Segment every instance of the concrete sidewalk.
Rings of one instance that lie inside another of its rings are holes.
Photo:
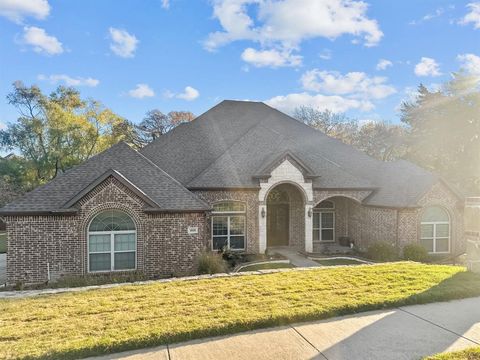
[[[290,260],[290,263],[296,267],[318,267],[321,265],[316,262],[299,253],[298,251],[293,248],[289,247],[272,247],[274,248],[269,248],[269,252],[278,254],[283,256]]]
[[[258,359],[316,359],[341,360],[345,359],[366,360],[377,360],[417,359],[440,352],[458,350],[480,344],[480,297],[441,303],[410,306],[390,310],[367,312],[354,315],[295,325],[248,332],[222,337],[210,338],[154,348],[109,355],[94,359],[126,359],[130,360],[149,359],[183,360],[188,359],[202,360],[221,359],[237,360]]]

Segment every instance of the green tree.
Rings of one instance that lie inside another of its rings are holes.
[[[426,168],[436,172],[467,192],[476,193],[480,190],[480,104],[479,77],[460,72],[453,74],[453,78],[439,90],[431,91],[421,84],[418,89],[418,95],[414,101],[403,103],[401,110],[401,120],[410,127],[407,156],[411,160]]]
[[[361,150],[371,156],[383,161],[392,161],[404,157],[407,149],[406,144],[406,139],[408,135],[408,130],[405,126],[397,125],[382,121],[370,122],[358,127],[350,143],[360,150]]]
[[[117,115],[97,101],[82,99],[77,89],[60,86],[48,96],[44,95],[37,86],[26,87],[22,82],[14,82],[13,90],[7,97],[8,103],[16,107],[19,114],[17,121],[8,125],[5,130],[0,131],[0,147],[4,149],[14,149],[29,165],[29,172],[34,172],[33,180],[38,184],[48,181],[69,168],[80,163],[116,143],[129,137],[134,128],[126,120]]]

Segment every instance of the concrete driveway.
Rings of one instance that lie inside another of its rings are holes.
[[[211,338],[141,350],[110,355],[96,359],[136,359],[200,360],[223,359],[236,360],[259,359],[277,359],[380,360],[419,359],[425,356],[441,352],[458,350],[480,344],[480,297],[449,302],[410,306],[390,310],[369,312],[308,323],[243,333],[230,336]]]
[[[0,254],[0,284],[4,284],[6,281],[6,254]]]

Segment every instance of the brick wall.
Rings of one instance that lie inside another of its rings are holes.
[[[459,199],[450,189],[441,182],[438,182],[425,194],[421,198],[418,202],[422,207],[433,206],[439,206],[444,208],[449,214],[451,222],[451,252],[454,254],[459,254],[465,251],[466,243],[465,245],[464,230],[464,202]],[[419,210],[417,214],[417,226],[416,228],[417,232],[415,237],[418,239],[419,226],[421,215],[421,210]],[[410,239],[414,237],[409,234]]]
[[[212,205],[218,202],[231,200],[244,202],[246,206],[246,251],[252,253],[259,253],[258,232],[258,192],[257,188],[252,190],[215,190],[193,191],[196,194],[202,199],[209,204]],[[211,249],[211,217],[208,215],[206,222],[205,240]]]
[[[204,213],[177,213],[147,214],[142,210],[144,206],[143,200],[113,178],[108,178],[78,202],[79,213],[71,216],[6,216],[8,242],[7,267],[7,282],[13,284],[19,281],[27,283],[37,283],[47,281],[49,267],[52,280],[64,275],[87,275],[87,227],[91,220],[102,211],[109,209],[122,210],[131,216],[137,227],[137,270],[151,277],[189,273],[194,265],[194,259],[199,250],[206,245],[205,240],[206,221]],[[188,235],[187,230],[188,226],[197,226],[199,231],[197,235]]]

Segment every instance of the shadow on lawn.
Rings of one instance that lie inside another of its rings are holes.
[[[53,352],[38,358],[45,359],[74,359],[97,355],[110,354],[118,352],[181,342],[190,340],[236,333],[246,331],[303,322],[307,322],[375,310],[386,309],[401,306],[445,301],[476,296],[480,296],[480,275],[467,272],[459,272],[425,291],[400,299],[391,301],[348,306],[317,312],[313,311],[285,316],[270,317],[251,322],[240,322],[228,324],[221,327],[213,327],[172,335],[151,335],[142,339],[138,339],[107,345],[97,345],[87,348],[82,348],[60,352]],[[38,359],[35,357],[27,357],[27,359]],[[478,319],[472,319],[475,323]],[[357,334],[351,336],[361,336]]]
[[[347,359],[352,358],[353,353],[356,360],[395,359],[420,359],[424,357],[447,351],[454,351],[477,345],[480,340],[477,330],[470,332],[466,338],[461,337],[475,326],[480,323],[480,299],[471,297],[480,296],[480,275],[467,272],[461,272],[422,292],[391,303],[384,307],[389,308],[411,305],[407,308],[395,309],[388,313],[375,311],[346,316],[340,319],[319,321],[299,326],[297,331],[311,335],[310,340],[323,355],[313,359],[325,359]],[[349,323],[351,334],[340,333],[334,334],[340,320]],[[325,339],[325,333],[315,332],[321,323],[324,332],[326,328],[332,328],[333,334]],[[461,303],[454,303],[446,301],[464,299]],[[421,306],[428,303],[432,304],[427,307]]]

